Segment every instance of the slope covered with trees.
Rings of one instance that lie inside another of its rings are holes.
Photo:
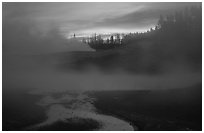
[[[80,65],[77,62],[75,67],[80,66],[83,68],[83,65],[90,64],[95,65],[104,70],[110,69],[112,72],[114,69],[121,68],[132,72],[147,73],[152,73],[164,72],[169,71],[166,69],[173,69],[178,66],[180,69],[175,68],[178,71],[186,69],[192,69],[199,72],[202,68],[202,11],[201,7],[192,6],[194,7],[187,7],[183,10],[177,11],[173,14],[171,14],[164,16],[160,15],[157,25],[153,28],[146,32],[142,33],[119,34],[111,35],[110,38],[104,39],[99,35],[83,40],[86,43],[91,47],[97,51],[101,51],[93,53],[90,57],[84,58],[80,60]]]
[[[165,17],[161,15],[158,21],[158,24],[153,28],[143,33],[130,33],[125,35],[124,33],[120,33],[116,34],[110,36],[110,38],[104,39],[102,39],[101,35],[96,35],[96,34],[92,37],[84,39],[83,38],[83,42],[88,43],[90,47],[97,50],[101,49],[102,50],[110,49],[119,47],[122,45],[127,45],[130,43],[138,41],[136,40],[147,39],[152,39],[150,40],[155,41],[158,43],[164,41],[176,41],[180,40],[188,42],[196,41],[199,42],[201,38],[202,34],[202,11],[201,7],[198,7],[194,6],[192,7],[187,7],[183,10],[179,11],[176,11],[175,14],[166,15]]]

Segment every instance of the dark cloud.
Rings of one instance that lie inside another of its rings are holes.
[[[140,28],[145,28],[151,25],[155,25],[158,19],[158,11],[148,12],[150,11],[146,11],[142,12],[135,12],[125,15],[115,18],[112,18],[106,19],[102,22],[94,23],[97,25],[95,26],[104,27],[102,26],[107,27],[105,26],[110,27],[127,28],[135,28],[133,29]]]
[[[164,16],[168,14],[173,14],[177,11],[182,10],[186,7],[188,7],[194,5],[198,6],[202,3],[142,3],[143,4],[139,3],[145,7],[141,9],[121,16],[110,18],[105,18],[103,21],[94,23],[94,27],[111,27],[125,29],[144,29],[146,30],[151,27],[156,25],[160,15],[162,15]]]

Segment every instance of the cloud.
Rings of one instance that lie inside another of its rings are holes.
[[[88,34],[96,32],[96,33],[105,32],[109,33],[110,32],[138,32],[145,31],[156,25],[157,25],[158,20],[160,15],[174,14],[176,10],[177,11],[182,10],[186,7],[189,7],[195,5],[199,7],[200,3],[131,3],[130,11],[126,11],[124,12],[119,9],[114,12],[111,12],[104,17],[100,16],[94,18],[94,20],[87,20],[83,22],[88,24],[84,25],[82,24],[83,20],[75,20],[75,23],[79,23],[84,26],[79,27],[82,29],[72,29],[76,31],[74,32],[84,33],[88,33]],[[134,6],[134,11],[133,9]],[[116,15],[113,14],[115,13]]]
[[[5,20],[14,21],[21,21],[26,23],[29,20],[35,23],[37,22],[42,24],[46,27],[45,25],[55,24],[60,30],[63,34],[69,35],[74,33],[72,32],[82,32],[91,29],[95,30],[100,29],[105,29],[108,33],[107,29],[113,29],[117,31],[117,29],[123,30],[127,30],[131,31],[131,29],[138,30],[146,30],[148,29],[156,24],[160,14],[167,14],[173,11],[179,10],[187,6],[196,5],[200,5],[200,3],[181,3],[175,2],[164,3],[160,2],[152,3],[144,2],[146,3],[134,2],[135,3],[127,2],[128,3],[122,2],[115,2],[117,3],[112,2],[104,3],[106,2],[94,3],[95,2],[85,3],[82,2],[78,3],[69,2],[67,3],[51,3],[3,3],[3,23]]]
[[[3,49],[3,54],[42,54],[59,52],[72,51],[90,51],[91,49],[87,46],[84,45],[80,42],[76,40],[69,40],[63,36],[59,29],[57,25],[52,23],[47,23],[47,24],[39,22],[34,22],[28,19],[20,20],[12,20],[12,18],[5,18],[7,19],[3,19],[3,29],[2,31],[3,41],[2,45]]]
[[[143,29],[147,30],[148,29],[152,26],[155,26],[157,23],[160,15],[174,14],[175,12],[191,5],[195,5],[195,3],[154,3],[148,3],[143,5],[143,6],[144,7],[139,10],[123,15],[117,17],[109,18],[104,19],[104,21],[98,22],[95,23],[95,27],[117,27],[125,29],[128,28],[128,29],[132,29],[132,28],[136,30],[139,29]]]

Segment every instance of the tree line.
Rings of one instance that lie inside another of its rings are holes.
[[[200,5],[200,7],[194,6],[190,7],[186,7],[184,10],[177,11],[173,14],[169,14],[165,16],[161,15],[160,16],[157,25],[149,30],[143,33],[137,33],[139,32],[134,33],[124,34],[119,34],[111,35],[109,38],[105,39],[102,38],[102,35],[96,35],[96,34],[92,37],[83,39],[83,42],[88,44],[91,47],[97,50],[98,49],[100,50],[111,49],[119,47],[130,44],[131,43],[136,42],[139,40],[146,39],[150,39],[155,42],[159,43],[170,40],[178,41],[181,40],[186,42],[189,43],[189,41],[193,43],[200,43],[202,36],[202,9]]]

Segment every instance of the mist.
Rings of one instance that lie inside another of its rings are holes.
[[[93,51],[92,49],[75,39],[67,39],[57,30],[57,26],[55,25],[33,22],[28,21],[24,22],[13,22],[6,19],[3,23],[3,86],[7,88],[30,88],[51,91],[53,90],[58,91],[75,90],[79,91],[96,90],[126,90],[161,89],[184,88],[201,82],[201,75],[181,62],[174,64],[173,63],[162,66],[163,73],[155,75],[144,74],[138,73],[140,74],[131,73],[119,67],[112,67],[113,72],[109,73],[105,72],[103,68],[102,71],[97,65],[85,63],[83,67],[84,71],[80,71],[73,69],[58,67],[64,62],[68,62],[68,66],[71,60],[78,60],[70,54],[65,54],[75,51]],[[130,61],[135,59],[134,57],[126,56]],[[113,60],[112,64],[117,64],[117,60]],[[69,71],[64,71],[59,69],[69,69]],[[143,62],[143,64],[148,64],[148,62]],[[81,66],[81,64],[77,64],[75,65]],[[128,51],[128,48],[123,51]],[[147,52],[145,56],[144,57],[148,56]],[[88,60],[84,59],[85,62]]]
[[[158,130],[202,130],[202,123],[201,119],[202,113],[202,35],[201,26],[202,12],[201,3],[81,3],[4,3],[2,5],[2,94],[3,130],[100,130]]]

